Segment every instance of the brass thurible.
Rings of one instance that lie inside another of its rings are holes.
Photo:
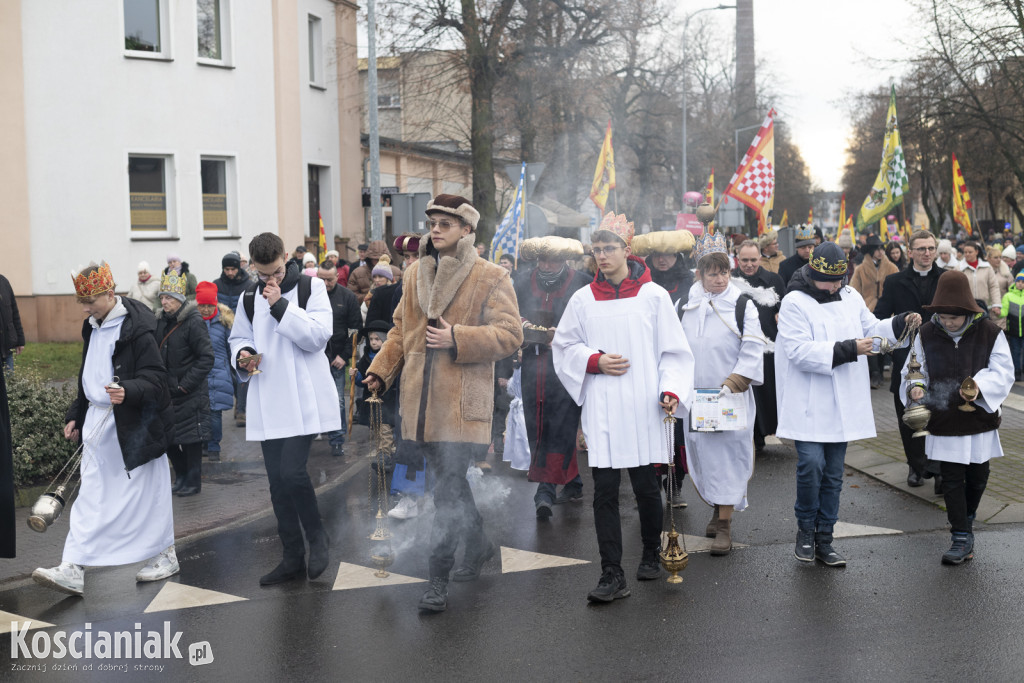
[[[685,548],[685,539],[676,530],[674,522],[674,509],[671,504],[676,478],[675,469],[674,436],[675,417],[668,415],[663,421],[665,428],[669,456],[668,463],[669,476],[666,500],[666,505],[669,514],[670,528],[667,545],[659,554],[660,561],[663,568],[671,574],[666,581],[673,584],[683,583],[683,579],[678,574],[686,568],[689,558]],[[679,546],[681,537],[683,545]]]
[[[926,379],[921,371],[923,365],[918,361],[913,337],[917,335],[914,333],[910,339],[911,353],[906,380],[906,391],[908,399],[908,406],[903,415],[902,421],[910,428],[915,430],[912,436],[917,437],[925,436],[930,434],[925,428],[929,423],[931,416],[931,411],[924,405],[923,401],[913,401],[909,398],[911,389],[918,383]]]

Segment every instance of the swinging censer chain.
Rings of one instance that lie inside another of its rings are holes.
[[[670,530],[668,534],[668,542],[665,548],[660,554],[661,565],[672,574],[666,581],[670,583],[681,583],[683,579],[677,573],[685,569],[688,563],[688,556],[685,545],[685,536],[677,532],[674,521],[674,510],[672,506],[672,498],[676,484],[674,431],[677,420],[673,415],[667,415],[663,421],[668,449],[668,489],[666,497],[666,503],[670,524]],[[682,537],[682,548],[678,543]]]
[[[385,455],[382,445],[382,422],[383,402],[375,389],[367,401],[369,412],[372,445],[377,451],[375,463],[376,467],[371,467],[369,487],[371,500],[370,510],[372,514],[373,504],[372,497],[374,474],[373,470],[376,469],[377,511],[375,517],[375,529],[369,538],[372,542],[381,544],[371,550],[371,558],[377,566],[375,574],[379,579],[390,576],[385,569],[393,563],[393,554],[391,544],[391,535],[386,511],[389,507],[387,480],[387,474],[385,470]]]

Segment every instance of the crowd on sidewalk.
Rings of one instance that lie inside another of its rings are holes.
[[[688,475],[708,512],[712,556],[729,556],[747,499],[755,458],[771,435],[793,440],[796,449],[795,558],[839,568],[848,563],[834,543],[847,443],[875,435],[869,392],[880,389],[887,364],[912,487],[930,478],[944,499],[953,539],[941,562],[956,565],[974,557],[973,525],[993,457],[1000,457],[1000,406],[1021,373],[1024,327],[1024,245],[940,239],[925,230],[886,244],[873,233],[829,242],[811,225],[797,227],[793,255],[780,254],[777,233],[729,242],[721,232],[636,234],[626,216],[607,213],[587,244],[561,237],[532,238],[492,264],[475,238],[480,214],[466,198],[442,193],[427,205],[427,232],[359,245],[358,259],[348,264],[333,250],[319,260],[302,247],[289,254],[277,234],[261,233],[248,244],[248,254],[226,253],[218,278],[200,281],[178,253],[156,274],[142,261],[127,296],[119,296],[110,265],[94,264],[74,275],[75,293],[83,308],[83,354],[76,401],[68,410],[64,435],[82,446],[81,490],[69,513],[70,530],[60,565],[34,572],[37,583],[75,596],[84,594],[84,567],[146,562],[136,580],[159,581],[178,572],[170,497],[201,494],[203,459],[218,460],[226,413],[262,449],[282,549],[280,562],[258,580],[264,586],[320,576],[329,564],[330,542],[306,465],[312,440],[324,437],[340,459],[350,425],[372,423],[366,399],[372,392],[384,400],[377,442],[398,500],[388,516],[401,521],[433,510],[428,588],[418,603],[422,611],[446,610],[450,581],[473,581],[496,554],[466,474],[489,469],[492,452],[536,483],[535,522],[552,523],[558,505],[580,503],[586,486],[578,455],[587,454],[602,575],[587,600],[605,603],[628,596],[618,490],[624,469],[630,480],[640,524],[638,581],[659,578],[665,510],[686,507],[679,482]],[[6,361],[26,344],[10,286],[0,277],[0,341]],[[915,437],[902,416],[917,405],[930,411],[926,438]],[[10,432],[2,413],[4,459],[9,468]],[[13,556],[13,543],[0,546],[0,556]]]

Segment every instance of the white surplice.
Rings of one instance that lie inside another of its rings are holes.
[[[298,284],[280,295],[289,302],[280,322],[275,319],[265,298],[257,292],[254,298],[254,317],[251,323],[243,307],[239,307],[229,339],[233,365],[242,381],[249,382],[247,404],[246,439],[251,442],[330,432],[341,428],[337,391],[324,350],[333,332],[332,308],[323,281],[312,277],[310,296],[304,310],[298,303]],[[248,346],[263,354],[258,374],[251,376],[237,367],[234,361],[239,351]]]
[[[978,464],[1004,455],[997,429],[977,434],[958,436],[925,435],[925,451],[928,459],[963,464]],[[999,334],[996,338],[987,367],[973,376],[981,392],[979,396],[973,403],[978,409],[991,413],[998,411],[1002,403],[1008,396],[1014,384],[1014,368],[1009,346],[1004,334]],[[926,387],[930,384],[926,359],[919,335],[915,340],[914,347],[917,353],[917,359],[922,365],[921,372],[925,377],[923,382]],[[903,381],[900,385],[900,398],[905,406],[907,402],[906,385],[907,365],[911,360],[909,355],[902,372]],[[959,344],[961,336],[955,336],[954,341]]]
[[[776,383],[779,423],[776,436],[795,440],[824,443],[847,442],[876,436],[872,408],[867,357],[861,354],[855,361],[832,367],[833,353],[836,342],[867,337],[880,336],[895,344],[891,319],[879,320],[868,311],[861,295],[848,285],[839,289],[841,301],[820,303],[804,292],[793,291],[786,294],[780,307],[775,351]]]
[[[648,281],[641,286],[635,297],[597,301],[590,287],[583,287],[572,296],[558,325],[552,346],[554,368],[563,386],[582,409],[582,427],[587,443],[590,467],[623,469],[654,463],[668,463],[670,457],[663,412],[658,403],[663,391],[676,395],[681,403],[675,415],[680,416],[692,393],[694,360],[667,291]],[[631,363],[625,375],[618,376],[586,373],[589,359],[596,353],[620,354]]]
[[[706,292],[698,281],[691,288],[687,304],[683,309],[682,326],[695,360],[694,385],[698,388],[720,388],[730,374],[738,374],[751,380],[751,386],[762,384],[765,343],[756,307],[752,301],[747,301],[743,314],[742,341],[736,325],[736,303],[742,292],[733,282],[722,293],[715,295]],[[747,508],[747,484],[754,471],[753,431],[756,409],[752,389],[748,388],[742,395],[745,400],[748,416],[746,430],[705,433],[691,431],[688,416],[684,419],[687,465],[688,471],[701,498],[710,505],[733,505],[737,511]]]
[[[82,371],[83,390],[89,405],[84,424],[80,426],[84,444],[80,489],[70,511],[69,532],[64,546],[63,560],[84,566],[107,566],[134,563],[151,558],[174,543],[170,474],[166,454],[127,473],[116,433],[115,420],[105,388],[112,380],[114,373],[112,357],[127,312],[119,299],[100,327],[90,318],[93,329]]]

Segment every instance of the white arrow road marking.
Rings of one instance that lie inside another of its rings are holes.
[[[148,613],[221,604],[246,600],[246,598],[174,582],[167,582],[143,613]]]
[[[501,557],[502,573],[510,573],[584,564],[589,564],[589,561],[509,548],[502,546],[501,551]]]
[[[8,633],[13,630],[21,630],[27,625],[30,630],[50,627],[54,625],[43,621],[29,619],[16,614],[0,610],[0,634],[4,633]]]
[[[343,590],[404,584],[423,583],[423,579],[391,573],[385,578],[374,577],[374,569],[363,566],[341,562],[332,590]]]

